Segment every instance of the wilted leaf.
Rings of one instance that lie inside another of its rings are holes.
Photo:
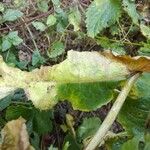
[[[49,77],[56,81],[60,82],[60,83],[64,82],[71,83],[79,83],[96,82],[111,81],[116,80],[114,81],[122,80],[126,78],[126,75],[130,74],[126,65],[121,62],[117,61],[115,61],[116,57],[114,60],[107,54],[108,57],[105,56],[105,54],[97,52],[79,52],[71,50],[71,51],[68,52],[68,56],[66,60],[59,64],[52,67]]]
[[[55,16],[53,15],[49,15],[47,19],[46,23],[49,27],[54,25],[55,24],[57,20]]]
[[[58,102],[57,95],[57,90],[56,83],[54,82],[39,82],[35,81],[37,82],[31,82],[29,86],[25,89],[29,99],[32,100],[32,101],[35,106],[36,107],[42,110],[46,110],[51,108]]]
[[[150,72],[150,57],[146,57],[142,56],[133,57],[126,55],[113,55],[112,53],[104,52],[103,54],[105,57],[110,59],[121,63],[125,65],[129,70],[129,71],[134,72],[139,72],[137,71],[146,72]]]
[[[142,71],[150,72],[150,59],[146,57],[135,57],[116,55],[106,51],[102,52],[85,52],[69,51],[68,54],[67,59],[59,64],[53,66],[43,67],[40,69],[33,70],[32,72],[24,72],[18,69],[7,66],[1,58],[0,63],[1,82],[1,87],[6,87],[23,88],[26,92],[29,99],[31,99],[35,107],[42,109],[47,109],[51,108],[60,100],[68,99],[73,105],[74,109],[86,110],[86,111],[97,108],[105,104],[110,101],[113,97],[113,90],[117,85],[120,81],[124,80],[130,75],[138,71],[144,72]]]
[[[94,0],[90,5],[87,10],[86,17],[87,17],[86,21],[87,31],[89,36],[94,37],[101,31],[105,28],[108,27],[117,21],[120,16],[121,12],[121,4],[119,0]]]
[[[134,24],[138,25],[139,23],[138,24],[139,16],[136,10],[136,8],[135,1],[127,0],[123,0],[123,3],[124,9],[128,14],[131,18]]]
[[[32,21],[32,25],[37,29],[35,30],[43,31],[47,28],[46,27],[43,23],[38,21],[34,21],[33,23]]]
[[[15,150],[19,149],[20,150],[33,150],[34,148],[30,145],[29,141],[29,137],[26,129],[25,120],[22,118],[20,118],[16,120],[9,121],[2,130],[1,132],[2,138],[2,142],[1,147],[2,149],[13,150],[13,149]]]
[[[14,21],[19,18],[23,16],[23,13],[21,11],[13,9],[7,9],[3,16],[3,19],[6,21]]]
[[[143,24],[141,24],[140,27],[142,34],[149,39],[150,39],[150,27],[147,26]]]

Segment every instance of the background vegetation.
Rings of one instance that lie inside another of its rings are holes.
[[[150,56],[150,4],[149,0],[93,0],[95,1],[87,0],[3,0],[0,4],[0,53],[3,57],[5,62],[12,67],[17,67],[25,71],[30,71],[41,66],[51,66],[59,63],[66,59],[66,52],[72,49],[76,51],[102,51],[109,50],[117,53],[121,55],[139,56],[141,55]],[[92,85],[74,89],[74,93],[78,95],[78,99],[84,100],[89,99],[94,102],[91,106],[95,107],[94,111],[86,112],[73,110],[69,102],[64,101],[57,104],[53,109],[46,111],[41,111],[35,108],[32,103],[28,101],[23,90],[19,89],[12,95],[10,95],[0,100],[0,129],[2,129],[8,121],[15,119],[21,116],[27,120],[26,124],[31,144],[36,150],[43,149],[55,150],[59,149],[68,150],[75,150],[82,149],[83,147],[95,133],[104,119],[107,113],[110,109],[113,101],[118,92],[113,93],[104,90],[113,86],[103,83],[103,95],[101,108],[97,109],[97,104],[94,103],[99,95],[94,93],[100,93],[96,90],[99,85],[94,84]],[[150,75],[145,73],[138,81],[133,89],[130,93],[128,98],[116,121],[112,126],[110,135],[105,144],[101,145],[99,149],[130,150],[142,149],[146,150],[150,149],[149,121],[149,117],[150,96],[149,92],[150,80]],[[72,97],[65,90],[66,95],[62,95],[67,100]],[[121,83],[117,90],[120,90]],[[112,98],[110,103],[110,96]],[[67,87],[62,87],[66,89]],[[107,103],[107,105],[102,105]]]

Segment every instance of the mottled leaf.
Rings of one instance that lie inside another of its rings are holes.
[[[0,86],[5,87],[22,88],[25,90],[28,97],[33,103],[37,108],[43,109],[47,109],[51,108],[60,100],[64,100],[66,99],[71,102],[74,108],[82,110],[87,111],[98,108],[107,103],[113,98],[113,90],[117,85],[120,81],[124,80],[130,75],[138,71],[144,72],[142,71],[150,72],[150,61],[149,57],[135,57],[116,55],[106,51],[102,52],[86,52],[68,51],[67,59],[57,65],[44,67],[40,69],[36,69],[31,72],[26,72],[9,66],[8,67],[1,57],[0,64],[1,81]]]

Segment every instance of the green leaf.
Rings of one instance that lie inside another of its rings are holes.
[[[90,118],[84,118],[83,122],[82,123],[79,127],[77,131],[78,140],[81,141],[85,139],[90,137],[91,138],[97,131],[101,124],[101,120],[97,117],[92,117]]]
[[[16,9],[16,7],[20,9],[24,9],[25,7],[29,6],[29,2],[25,0],[13,0],[13,2],[12,0],[13,4],[15,7]]]
[[[23,16],[23,13],[21,11],[12,9],[7,9],[4,14],[3,17],[4,20],[7,21],[14,21],[19,18]]]
[[[44,63],[45,61],[44,57],[42,57],[38,50],[36,50],[33,52],[32,59],[32,64],[33,66],[38,65],[40,65]]]
[[[40,147],[41,140],[39,135],[37,134],[39,133],[33,132],[32,133],[30,139],[32,145],[35,149],[36,150],[40,150],[39,146]]]
[[[23,41],[18,35],[18,31],[11,31],[13,32],[9,32],[9,35],[8,33],[7,37],[11,43],[15,46],[16,46],[23,42]]]
[[[52,145],[47,149],[50,150],[57,150],[59,149],[55,147]]]
[[[109,150],[121,150],[122,145],[127,141],[126,136],[125,138],[123,137],[121,138],[113,138],[106,141],[106,146],[108,149]]]
[[[113,90],[116,84],[114,83],[109,82],[105,83],[106,82],[96,83],[93,82],[89,83],[79,83],[62,84],[58,86],[58,91],[59,99],[66,99],[72,103],[74,109],[78,109],[80,110],[87,111],[94,110],[101,107],[102,105],[107,104],[111,99],[112,101],[113,95]]]
[[[119,121],[128,132],[129,133],[133,135],[138,135],[142,136],[145,127],[145,123],[148,115],[150,111],[150,94],[149,90],[150,84],[150,74],[146,73],[144,73],[138,80],[133,89],[132,94],[133,92],[131,99],[129,96],[128,98],[123,106],[120,113],[119,114],[118,119]],[[134,95],[134,100],[133,97],[133,93]]]
[[[150,39],[150,27],[147,26],[143,24],[141,24],[140,27],[142,34],[149,39]]]
[[[139,148],[139,138],[135,138],[137,137],[134,138],[130,140],[129,140],[123,144],[121,150],[139,150],[138,146]]]
[[[147,43],[142,43],[143,45],[143,47],[140,47],[139,51],[138,49],[139,55],[146,56],[150,56],[150,41],[147,41]]]
[[[33,115],[32,108],[30,108],[22,105],[12,106],[14,105],[10,106],[6,109],[6,112],[5,117],[7,121],[14,120],[20,117],[20,116],[27,120],[28,120],[33,117]]]
[[[62,42],[56,41],[58,42],[54,42],[51,47],[50,52],[48,52],[49,59],[50,58],[57,58],[55,57],[59,56],[64,53],[65,49],[64,44]]]
[[[105,28],[108,27],[116,22],[119,18],[121,14],[121,4],[119,0],[94,0],[90,5],[87,10],[86,17],[87,17],[86,21],[87,31],[89,36],[94,37],[101,31]]]
[[[61,3],[60,0],[52,0],[53,5],[55,5],[55,6],[59,7]]]
[[[16,46],[23,42],[23,41],[18,35],[18,31],[11,31],[13,32],[9,32],[8,35],[4,36],[2,39],[2,50],[3,52],[9,49],[9,47],[10,49],[12,45]]]
[[[49,15],[47,19],[46,23],[49,27],[55,25],[57,20],[56,21],[56,17],[53,15]]]
[[[150,142],[147,142],[145,145],[144,150],[150,150]]]
[[[81,145],[79,145],[75,139],[73,138],[75,137],[71,137],[73,136],[69,133],[70,134],[67,134],[64,140],[64,144],[66,144],[66,142],[69,142],[69,146],[68,146],[67,150],[82,150]]]
[[[33,23],[32,21],[32,25],[37,29],[35,30],[44,31],[45,31],[46,27],[43,23],[38,21],[34,21]]]
[[[52,123],[51,118],[52,114],[51,111],[42,111],[35,109],[34,110],[33,126],[33,130],[39,134],[43,134],[42,135],[51,131],[52,129]]]
[[[80,29],[81,17],[80,10],[79,12],[78,8],[72,8],[70,13],[68,17],[69,21],[69,23],[73,25],[74,27],[74,31],[78,31]]]
[[[17,62],[17,58],[15,54],[14,55],[13,51],[9,51],[5,57],[6,60],[5,60],[7,64],[9,64],[11,66],[16,66]]]
[[[3,12],[5,8],[4,9],[4,4],[0,2],[0,12]]]
[[[3,38],[2,45],[2,52],[3,52],[9,49],[10,47],[11,49],[12,44],[9,40],[8,38]]]
[[[42,12],[47,12],[49,7],[48,5],[48,1],[46,0],[42,0],[37,3],[38,9]]]
[[[139,25],[138,20],[139,20],[139,16],[136,10],[136,8],[135,1],[127,0],[123,0],[123,5],[124,9],[128,14],[131,18],[134,24]]]
[[[63,145],[63,149],[61,150],[68,150],[68,149],[70,145],[68,141]]]
[[[11,104],[12,96],[11,94],[6,97],[2,99],[0,99],[0,111],[2,111],[3,110]]]

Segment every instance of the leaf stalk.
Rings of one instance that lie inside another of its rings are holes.
[[[125,100],[127,97],[132,87],[139,77],[140,75],[140,73],[137,73],[134,75],[129,79],[128,80],[120,93],[117,98],[109,112],[105,119],[96,133],[92,139],[84,150],[95,150],[95,149],[103,140],[108,131],[111,127],[117,116],[125,101]]]

